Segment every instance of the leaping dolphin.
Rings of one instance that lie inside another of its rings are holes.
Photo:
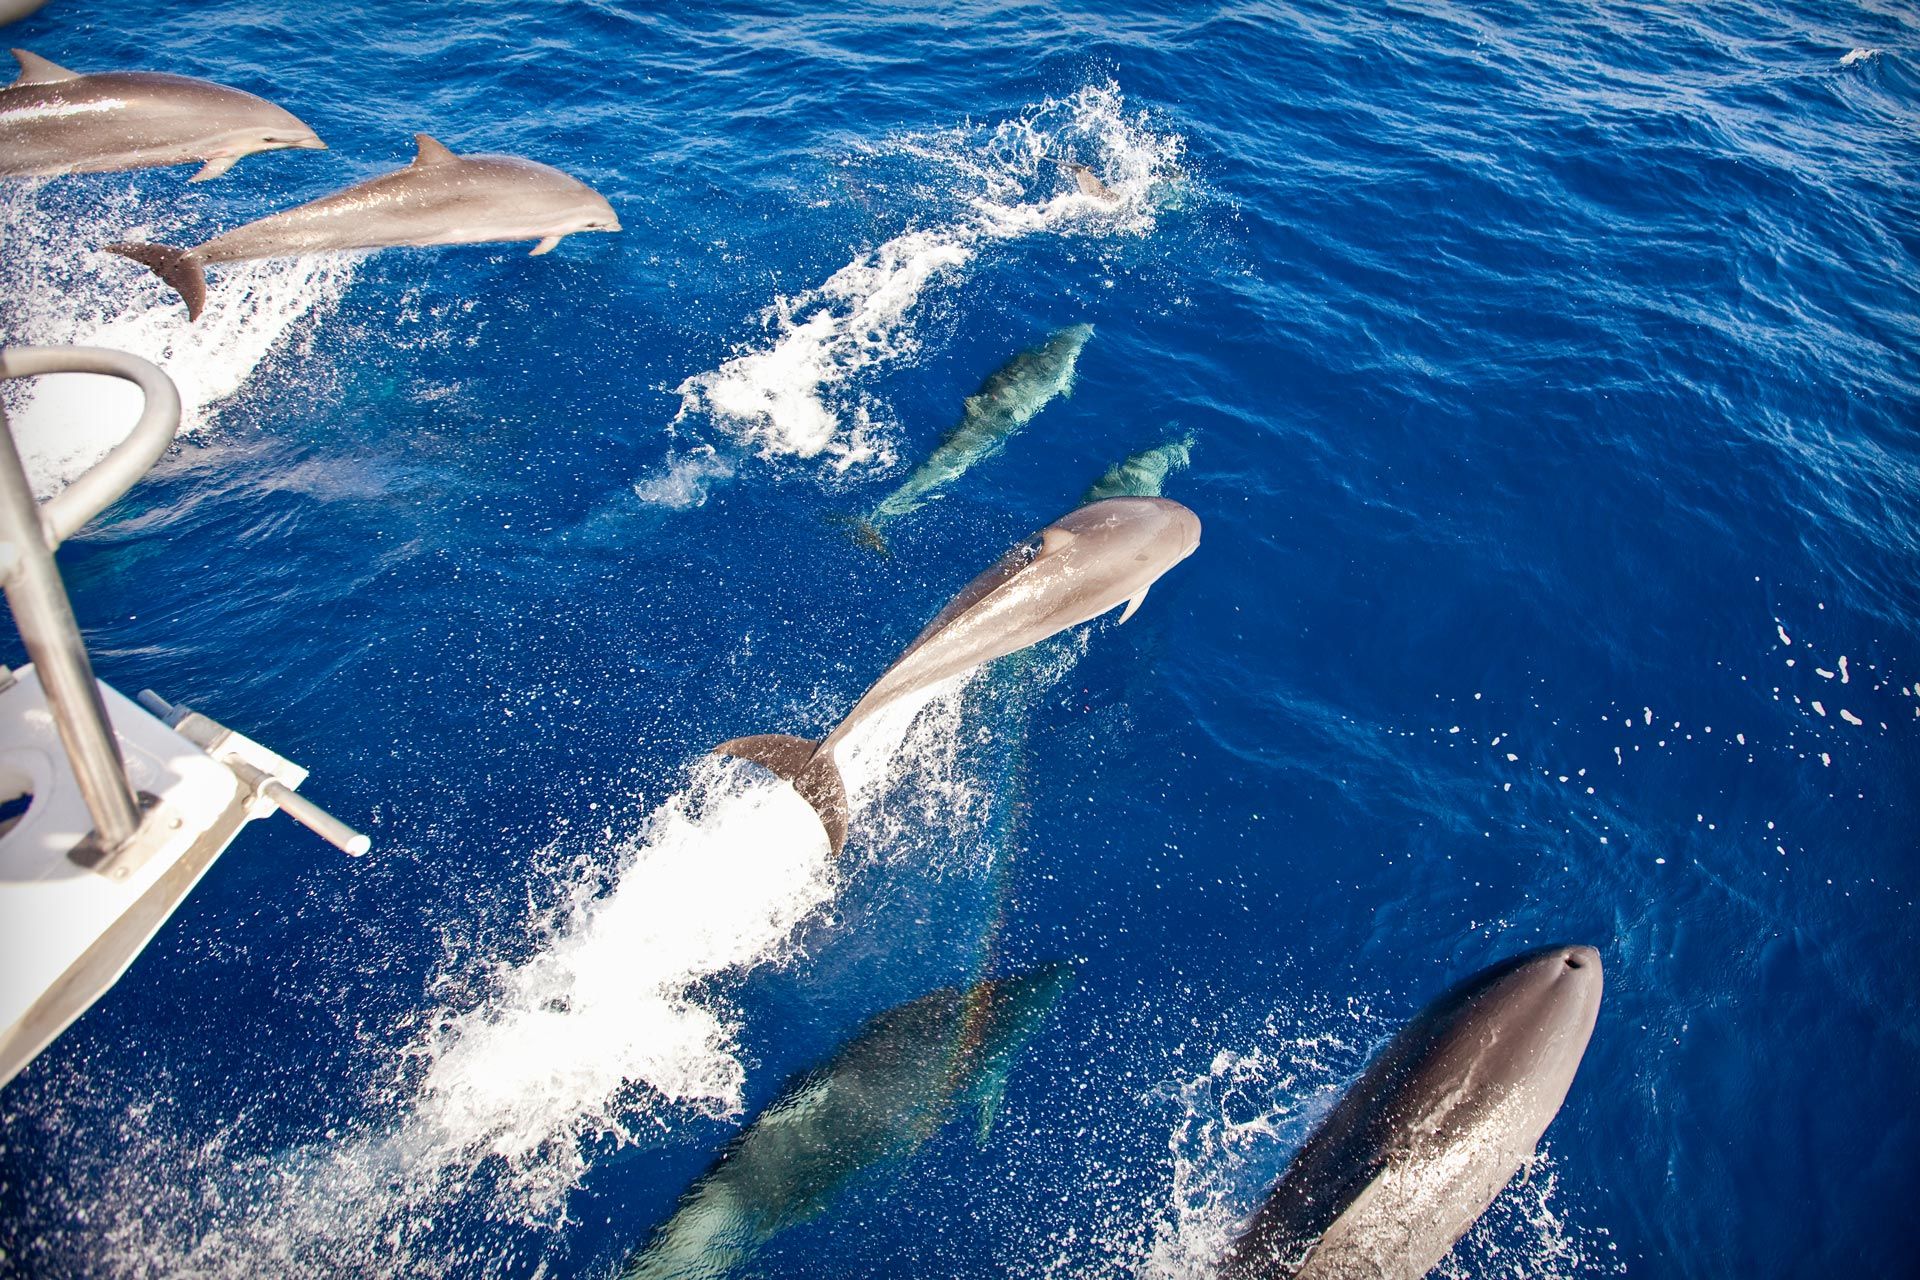
[[[1555,946],[1530,951],[1482,971],[1446,992],[1396,1035],[1305,1143],[1221,1265],[1220,1280],[1418,1280],[1441,1260],[1528,1160],[1563,1103],[1595,1025],[1603,984],[1599,953],[1588,946]]]
[[[835,761],[835,749],[852,731],[890,703],[1124,605],[1121,623],[1130,618],[1154,582],[1198,547],[1200,519],[1184,505],[1163,498],[1114,498],[1080,507],[1015,547],[953,598],[863,696],[843,721],[820,742],[778,733],[736,738],[714,750],[758,763],[791,783],[818,813],[836,856],[844,845],[850,812],[845,786]]]
[[[621,1280],[717,1280],[731,1274],[782,1231],[825,1213],[849,1185],[868,1170],[905,1159],[943,1128],[962,1106],[979,1107],[978,1133],[984,1144],[1013,1062],[1071,983],[1071,969],[1054,964],[1028,975],[979,982],[967,990],[943,989],[874,1017],[827,1065],[803,1075],[724,1150],[713,1166],[682,1198],[675,1212],[620,1273]]]
[[[21,49],[11,50],[21,69],[17,78],[0,92],[0,176],[31,177],[204,163],[192,181],[204,181],[226,172],[237,160],[251,153],[286,148],[320,149],[326,146],[311,129],[290,113],[254,95],[201,80],[155,72],[77,73]]]
[[[228,231],[190,250],[145,243],[116,243],[106,249],[149,267],[184,298],[190,321],[199,317],[206,299],[205,267],[210,264],[385,247],[537,240],[533,255],[548,253],[566,235],[583,231],[620,231],[619,222],[610,204],[589,186],[549,166],[518,157],[492,154],[458,156],[425,133],[416,135],[417,156],[410,166]]]
[[[1058,330],[1039,346],[1021,352],[987,378],[964,403],[962,417],[923,464],[863,518],[855,521],[856,541],[884,552],[887,546],[879,529],[883,523],[912,511],[974,465],[998,453],[1012,437],[1056,397],[1071,393],[1078,357],[1094,331],[1091,324],[1080,323]]]

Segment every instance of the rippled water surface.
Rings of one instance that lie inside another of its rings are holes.
[[[1599,945],[1609,985],[1591,1048],[1540,1160],[1443,1264],[1452,1276],[1909,1274],[1918,1255],[1920,750],[1920,20],[1903,4],[1008,6],[761,5],[748,9],[504,0],[462,5],[55,0],[4,37],[78,71],[145,67],[223,80],[295,110],[331,147],[254,156],[205,185],[176,169],[0,185],[0,338],[117,345],[163,362],[188,403],[182,441],[152,477],[61,555],[102,677],[197,706],[311,767],[310,795],[375,836],[375,854],[351,863],[279,819],[250,828],[115,991],[0,1096],[0,1274],[610,1276],[657,1231],[725,1142],[880,1013],[938,991],[1072,961],[1073,977],[998,1071],[898,1087],[899,1139],[739,1263],[736,1275],[1196,1276],[1382,1038],[1454,979],[1535,942]],[[1185,438],[1192,463],[1165,480],[1206,534],[1123,628],[1109,618],[941,691],[848,744],[855,834],[838,862],[794,793],[706,751],[743,732],[824,732],[957,587],[1130,454]],[[156,279],[98,246],[135,237],[182,244],[407,162],[416,133],[554,163],[605,193],[626,229],[565,240],[218,267],[197,325]],[[1073,323],[1092,323],[1073,391],[868,550],[847,529],[924,459],[994,368]],[[110,448],[127,408],[92,385],[45,383],[6,402],[43,489]],[[962,1023],[969,1052],[998,1043],[978,1000]],[[1058,160],[1090,165],[1116,198],[1083,195]]]

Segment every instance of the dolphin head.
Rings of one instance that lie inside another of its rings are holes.
[[[1135,587],[1115,599],[1128,599],[1198,549],[1201,522],[1191,510],[1176,501],[1155,497],[1116,497],[1088,503],[1043,530],[1038,558],[1056,555],[1071,558],[1082,572],[1092,570],[1102,579]]]
[[[1500,1099],[1526,1099],[1541,1115],[1541,1130],[1565,1097],[1594,1030],[1603,989],[1600,953],[1592,946],[1559,944],[1529,950],[1471,976],[1425,1008],[1400,1038],[1406,1044],[1426,1042],[1447,1046],[1438,1056],[1445,1071],[1465,1071],[1491,1106]]]
[[[588,185],[568,176],[568,223],[565,233],[590,231],[619,232],[622,226],[611,204],[598,192]]]
[[[326,145],[309,126],[289,112],[262,99],[230,90],[219,90],[224,127],[200,156],[207,164],[191,181],[204,181],[224,173],[240,159],[251,154],[280,149],[325,149]]]

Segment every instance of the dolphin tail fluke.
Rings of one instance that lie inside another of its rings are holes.
[[[849,516],[830,516],[828,522],[845,526],[850,537],[856,544],[890,557],[890,548],[876,521],[872,517]]]
[[[751,761],[789,782],[817,813],[827,834],[833,855],[838,856],[845,844],[850,808],[845,786],[830,751],[822,751],[818,742],[790,735],[768,734],[732,739],[715,748],[716,753]]]
[[[158,244],[134,242],[123,242],[106,246],[108,251],[145,265],[177,292],[186,304],[190,321],[196,320],[203,311],[206,300],[206,280],[203,266],[190,250],[182,250]]]

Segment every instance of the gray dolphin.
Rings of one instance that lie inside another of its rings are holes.
[[[1286,1277],[1334,1280],[1417,1280],[1441,1260],[1532,1155],[1567,1093],[1595,1025],[1603,984],[1599,953],[1587,946],[1553,946],[1524,953],[1482,971],[1444,993],[1392,1039],[1306,1142],[1224,1260],[1222,1280]]]
[[[0,176],[29,177],[204,163],[192,181],[203,181],[226,172],[237,160],[252,153],[285,148],[321,149],[326,146],[307,125],[285,110],[248,93],[201,80],[155,72],[76,73],[26,51],[11,51],[21,67],[17,80],[0,91]]]
[[[1078,356],[1093,332],[1093,325],[1082,323],[1063,328],[1038,347],[1022,351],[994,373],[964,402],[962,418],[923,464],[861,520],[856,521],[856,540],[884,552],[881,524],[916,509],[935,492],[976,464],[1001,451],[1007,441],[1055,398],[1071,392]]]
[[[46,0],[0,0],[0,26],[4,26],[29,16],[45,5]]]
[[[956,595],[872,686],[840,724],[820,742],[778,733],[739,738],[721,744],[715,752],[754,761],[790,782],[819,814],[835,855],[843,848],[850,813],[845,787],[834,757],[835,747],[858,726],[892,702],[1028,646],[1125,603],[1121,623],[1130,618],[1156,580],[1197,548],[1201,525],[1194,513],[1177,502],[1156,498],[1116,498],[1080,507],[1018,545]]]
[[[1086,493],[1082,502],[1091,502],[1118,496],[1159,496],[1169,475],[1188,466],[1194,441],[1191,434],[1131,455],[1105,473]]]
[[[1072,175],[1079,191],[1083,194],[1103,202],[1118,203],[1122,197],[1109,186],[1087,165],[1068,160],[1056,160],[1058,164]]]
[[[536,239],[535,256],[550,251],[565,234],[622,229],[610,204],[592,188],[552,167],[518,157],[488,154],[459,157],[426,134],[417,134],[417,157],[409,166],[228,231],[190,250],[155,244],[118,242],[107,249],[148,266],[185,299],[190,319],[198,318],[206,301],[205,267],[210,264],[395,246],[419,246]]]
[[[938,991],[875,1017],[825,1065],[799,1078],[721,1153],[714,1165],[682,1198],[674,1214],[620,1273],[622,1280],[716,1280],[730,1274],[782,1231],[823,1214],[863,1172],[908,1158],[965,1106],[978,1106],[978,1136],[984,1144],[1011,1066],[1073,980],[1070,968],[1055,964],[1029,974]]]

